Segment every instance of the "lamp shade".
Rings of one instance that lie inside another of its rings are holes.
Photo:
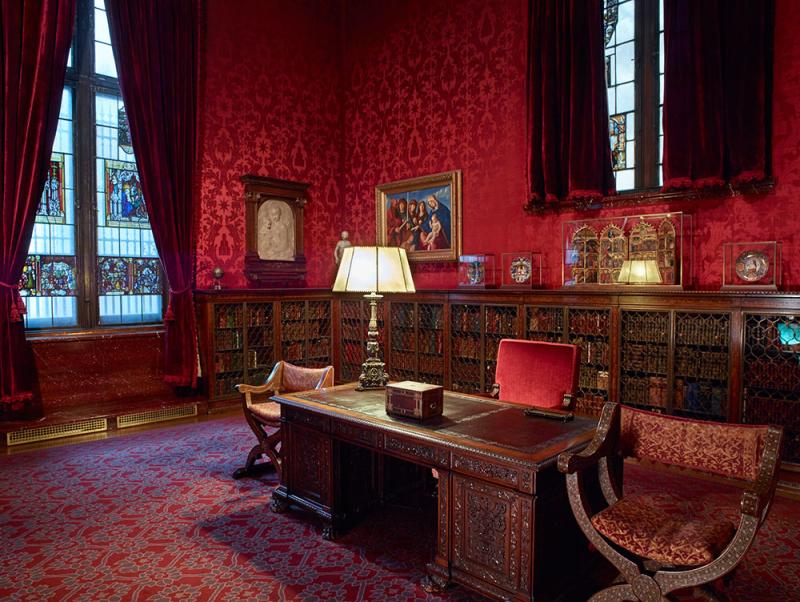
[[[655,284],[662,283],[662,278],[658,267],[657,260],[624,260],[620,272],[618,279],[618,283],[631,284]]]
[[[344,249],[337,276],[332,289],[334,292],[393,293],[414,293],[415,289],[405,249],[397,247],[361,247],[355,246]]]

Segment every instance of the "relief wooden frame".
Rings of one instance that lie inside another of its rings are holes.
[[[307,201],[307,191],[311,184],[247,174],[241,177],[244,187],[246,241],[245,274],[251,287],[260,288],[285,287],[298,287],[304,285],[306,274],[306,261],[303,245],[303,226],[304,208]],[[265,203],[274,200],[281,201],[290,207],[294,222],[294,254],[291,260],[262,259],[259,253],[259,234],[258,215],[260,207]]]
[[[431,175],[382,184],[376,186],[376,241],[379,246],[399,246],[406,248],[409,260],[413,262],[434,261],[457,261],[461,252],[461,170],[455,170]],[[433,213],[442,226],[441,230],[446,238],[446,246],[442,237],[437,237],[428,245],[420,240],[420,234],[427,236],[430,231],[430,226],[426,229],[423,224],[430,224]],[[418,201],[425,202],[425,219],[420,223],[414,224],[408,209],[409,203]],[[436,195],[437,204],[449,211],[441,212],[438,208],[434,211],[428,202],[429,197]],[[403,203],[403,210],[399,213],[390,210],[394,203]],[[434,248],[417,248],[417,245],[430,246]]]

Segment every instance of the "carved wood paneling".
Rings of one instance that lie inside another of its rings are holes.
[[[531,509],[531,498],[500,487],[454,474],[453,479],[454,492],[453,509],[453,566],[480,578],[493,585],[514,591],[520,587],[522,572],[529,588],[528,575],[530,571],[530,536],[523,537],[523,514],[529,518]],[[528,548],[524,567],[521,562],[521,547],[526,539]]]
[[[457,454],[453,454],[453,468],[462,472],[472,474],[480,478],[492,480],[514,487],[518,486],[520,480],[518,471],[495,463],[491,463],[468,456]]]
[[[291,435],[290,442],[291,450],[290,457],[292,461],[288,466],[290,472],[288,482],[291,493],[316,502],[324,506],[332,505],[330,486],[332,442],[329,437],[318,432],[291,424]]]

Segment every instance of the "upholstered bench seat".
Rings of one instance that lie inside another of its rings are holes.
[[[640,556],[667,566],[696,566],[703,565],[715,559],[731,540],[735,531],[734,524],[723,518],[709,519],[692,514],[690,501],[670,494],[627,495],[592,517],[591,521],[596,530],[612,542]]]

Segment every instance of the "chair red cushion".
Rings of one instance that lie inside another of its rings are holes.
[[[568,392],[574,395],[577,388],[580,353],[579,346],[535,341],[504,339],[499,344],[495,381],[500,385],[500,399],[527,405],[548,408],[562,408],[563,395]]]
[[[280,423],[280,405],[275,402],[266,402],[249,405],[249,411],[259,419],[267,422]]]
[[[722,518],[707,519],[691,511],[692,501],[668,494],[660,493],[627,496],[592,517],[592,525],[606,538],[637,556],[649,559],[668,566],[698,566],[706,564],[716,558],[732,539],[736,528],[731,522]]]

